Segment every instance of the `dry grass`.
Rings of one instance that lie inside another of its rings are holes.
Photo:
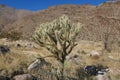
[[[18,53],[9,53],[5,55],[0,55],[0,62],[1,60],[0,65],[0,69],[5,69],[9,71],[7,72],[12,72],[14,70],[24,66],[27,65],[27,64],[29,61],[28,57],[25,55]]]
[[[31,49],[19,48],[11,47],[10,50],[11,51],[4,55],[1,54],[0,57],[0,70],[4,69],[8,70],[9,74],[10,73],[15,70],[21,68],[25,68],[26,69],[29,64],[37,58],[42,57],[48,54],[45,53],[49,53],[47,51],[41,48],[42,49]]]
[[[106,66],[108,66],[110,69],[115,71],[116,69],[119,70],[120,70],[120,65],[119,63],[120,59],[120,55],[118,51],[112,51],[111,53],[103,50],[103,43],[99,42],[92,42],[86,41],[77,42],[80,44],[74,48],[72,52],[73,55],[76,54],[80,56],[80,62],[77,64],[74,63],[74,61],[68,62],[65,63],[65,67],[64,72],[65,70],[65,76],[69,76],[75,78],[80,74],[79,77],[84,79],[81,75],[86,76],[83,72],[82,67],[84,67],[86,65],[96,65],[100,64]],[[28,71],[26,70],[29,64],[37,58],[41,57],[45,57],[46,56],[51,55],[51,53],[45,49],[40,47],[38,49],[32,48],[33,49],[20,48],[10,47],[10,52],[5,55],[0,55],[0,70],[5,69],[7,69],[9,73],[10,73],[15,70],[21,68],[23,68],[26,73]],[[61,68],[61,64],[54,58],[52,57],[48,57],[44,59],[46,60],[46,61],[52,64],[53,68],[57,69],[58,67]],[[89,52],[91,51],[93,50],[97,51],[102,53],[101,54],[99,58],[95,57],[95,58],[88,56]],[[119,79],[119,77],[117,72],[114,76],[113,74],[115,73],[111,72],[110,71],[110,76],[111,76],[113,80],[117,80],[118,77]],[[112,60],[111,57],[109,59],[109,55],[110,56],[112,56]],[[49,70],[46,68],[45,66],[45,70]],[[82,53],[84,50],[84,54]],[[78,70],[80,70],[79,72],[78,74]],[[83,73],[83,74],[81,74],[79,73]]]

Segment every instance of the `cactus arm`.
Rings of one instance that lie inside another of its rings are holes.
[[[58,50],[60,50],[61,52],[62,48],[62,44],[60,40],[59,34],[58,33],[60,32],[56,31],[55,30],[55,35],[57,42],[57,46]]]
[[[75,44],[75,39],[78,34],[80,30],[82,25],[78,23],[79,24],[74,24],[70,22],[69,18],[66,16],[64,15],[58,19],[53,21],[53,22],[44,23],[39,26],[36,30],[34,35],[33,36],[33,40],[41,46],[44,47],[49,50],[52,54],[56,56],[56,57],[60,62],[64,63],[64,62],[66,55],[70,54],[73,49],[77,44]]]
[[[77,47],[77,44],[74,44],[70,46],[67,51],[68,51],[67,54],[71,53],[71,52],[76,45]]]
[[[56,38],[51,35],[52,34],[47,33],[47,34],[49,37],[54,43],[55,44],[57,44],[57,42]]]

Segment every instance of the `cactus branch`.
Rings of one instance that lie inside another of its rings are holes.
[[[75,39],[79,32],[80,32],[81,28],[83,25],[81,23],[75,24],[70,22],[69,17],[65,15],[63,15],[63,16],[58,19],[57,19],[52,22],[44,23],[39,26],[36,30],[33,36],[33,40],[38,44],[43,47],[44,47],[50,51],[60,62],[64,63],[65,59],[65,57],[69,54],[70,54],[73,49],[77,44],[75,44]]]

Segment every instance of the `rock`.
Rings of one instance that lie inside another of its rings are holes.
[[[0,73],[1,76],[8,76],[8,71],[6,70],[1,70]]]
[[[28,66],[28,69],[29,71],[38,69],[42,67],[44,65],[50,65],[50,64],[46,62],[44,58],[39,58],[37,59],[32,63]]]
[[[111,79],[107,74],[107,73],[102,74],[104,75],[98,75],[96,76],[97,80],[111,80]]]
[[[25,40],[19,40],[15,42],[15,47],[24,47],[28,49],[34,48],[34,44],[32,42]]]
[[[12,80],[8,77],[4,76],[0,76],[0,80]]]
[[[97,75],[97,71],[98,73],[97,68],[97,67],[93,65],[87,65],[89,66],[85,66],[84,69],[87,74],[91,76],[93,76]]]
[[[4,54],[10,51],[8,47],[4,45],[0,45],[0,53]]]
[[[89,54],[90,57],[96,58],[96,59],[100,57],[100,53],[96,51],[91,51]]]
[[[109,68],[107,67],[105,67],[101,65],[96,66],[94,65],[87,65],[89,66],[85,66],[84,69],[86,73],[92,76],[94,75],[94,76],[98,75],[102,75],[106,74],[109,70]]]
[[[12,79],[14,76],[24,74],[24,72],[22,68],[20,68],[16,70],[13,70],[13,71],[11,74]]]
[[[87,65],[89,66],[85,66],[84,69],[86,73],[90,76],[95,76],[97,78],[94,80],[98,79],[96,80],[111,80],[110,76],[106,73],[109,72],[109,68],[107,67],[105,67],[101,65],[96,66],[94,65]]]
[[[29,49],[30,48],[34,48],[34,46],[30,43],[28,43],[24,46],[27,46],[25,47]]]
[[[36,80],[32,75],[28,74],[23,74],[21,75],[17,75],[12,78],[15,80]]]

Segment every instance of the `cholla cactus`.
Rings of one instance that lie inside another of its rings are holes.
[[[74,47],[75,46],[76,46],[75,42],[75,38],[78,34],[80,30],[83,25],[80,23],[75,24],[71,24],[71,22],[70,22],[68,17],[64,15],[65,16],[60,17],[59,19],[55,20],[52,22],[48,23],[44,23],[40,25],[41,26],[37,28],[33,36],[34,41],[40,45],[40,46],[44,47],[50,51],[57,59],[63,63],[64,63],[65,59],[66,56],[71,52]]]

